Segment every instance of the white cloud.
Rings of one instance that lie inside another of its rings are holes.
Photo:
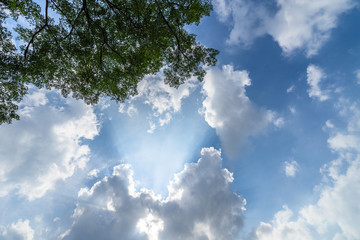
[[[328,142],[329,144],[331,149],[338,150],[347,150],[352,149],[356,150],[359,149],[360,145],[360,136],[356,135],[350,134],[337,133],[337,134],[329,139],[328,138]]]
[[[288,88],[287,88],[286,92],[289,93],[290,93],[294,91],[295,87],[296,86],[292,85]]]
[[[36,107],[40,106],[45,105],[48,103],[48,100],[46,96],[46,90],[42,89],[35,89],[34,87],[30,87],[31,93],[25,95],[21,103],[20,102],[20,106],[27,107]]]
[[[220,21],[224,22],[228,20],[228,19],[232,13],[231,9],[227,0],[214,0],[212,3]]]
[[[295,0],[290,0],[286,1],[282,0],[278,0],[277,2],[280,9],[269,23],[267,27],[268,28],[268,32],[279,44],[285,53],[290,53],[297,49],[305,49],[308,56],[316,54],[320,48],[330,36],[331,30],[337,26],[337,20],[339,15],[354,7],[356,1],[350,0],[321,0],[317,1],[305,0],[301,1]]]
[[[296,108],[292,106],[289,106],[289,109],[292,114],[295,114],[296,112]]]
[[[263,240],[306,240],[311,240],[312,238],[308,229],[303,220],[291,221],[291,217],[293,216],[293,212],[286,206],[283,206],[283,210],[276,213],[273,220],[269,223],[261,222],[256,230],[256,239]]]
[[[146,76],[139,84],[137,89],[139,94],[135,97],[138,98],[144,97],[144,103],[149,104],[156,113],[156,114],[161,115],[170,111],[174,112],[178,112],[181,108],[182,100],[190,95],[191,91],[195,86],[194,82],[190,80],[185,83],[180,85],[178,89],[171,87],[167,84],[164,83],[162,76]]]
[[[103,97],[102,99],[101,97],[97,105],[98,106],[99,106],[102,111],[109,108],[110,107],[110,103],[109,99]]]
[[[182,101],[189,96],[191,92],[195,89],[197,83],[193,80],[189,80],[181,85],[177,89],[169,86],[169,85],[164,83],[164,77],[162,73],[155,75],[148,75],[138,84],[137,88],[138,94],[130,99],[126,102],[120,105],[119,112],[126,113],[130,116],[136,115],[137,111],[134,105],[136,102],[140,102],[144,104],[148,105],[152,108],[152,112],[149,116],[149,123],[151,127],[148,131],[149,133],[153,133],[157,126],[163,126],[167,124],[171,121],[173,115],[181,110]]]
[[[46,90],[42,89],[35,89],[35,87],[31,86],[30,87],[30,93],[24,96],[23,100],[20,102],[19,107],[20,107],[19,114],[25,117],[31,117],[31,114],[34,107],[37,107],[45,105],[49,102],[46,96]]]
[[[118,111],[121,113],[125,113],[129,116],[131,117],[135,116],[138,112],[134,105],[132,104],[120,103],[119,106]]]
[[[25,101],[20,104],[22,107],[20,110],[21,120],[15,122],[10,125],[0,125],[0,132],[0,196],[4,196],[10,192],[15,190],[17,194],[25,196],[30,200],[41,197],[49,190],[53,188],[55,183],[59,180],[63,180],[73,175],[76,169],[80,168],[84,168],[89,158],[90,151],[87,145],[81,143],[82,139],[93,139],[98,133],[98,125],[96,117],[92,109],[81,101],[77,101],[71,98],[63,99],[57,93],[51,92],[52,100],[48,99],[42,89],[25,97]],[[56,97],[59,101],[55,101]]]
[[[301,210],[301,213],[308,223],[316,227],[320,234],[325,233],[331,225],[337,225],[341,230],[339,234],[343,235],[345,239],[360,239],[360,231],[358,227],[358,223],[360,219],[358,212],[360,209],[360,204],[358,200],[360,197],[359,187],[360,189],[360,179],[359,175],[360,169],[360,158],[358,157],[351,161],[345,173],[342,173],[343,168],[345,167],[346,163],[337,164],[336,166],[330,165],[331,167],[335,167],[339,174],[329,175],[333,182],[333,186],[324,188],[322,192],[319,200],[316,205],[311,205]],[[334,173],[336,171],[333,170],[330,172]]]
[[[360,85],[360,69],[359,69],[355,71],[355,74],[357,79],[357,83]]]
[[[216,68],[209,70],[205,78],[202,91],[206,97],[203,103],[203,113],[208,124],[213,128],[215,128],[224,146],[225,150],[229,155],[234,156],[238,153],[242,145],[247,141],[247,137],[258,134],[265,130],[269,123],[274,121],[275,114],[268,110],[260,108],[253,104],[246,95],[245,87],[252,85],[247,71],[235,71],[231,65],[226,65],[220,70]],[[277,123],[281,125],[281,120]]]
[[[12,223],[11,225],[6,227],[2,226],[0,226],[0,238],[4,240],[33,240],[34,238],[34,231],[29,224],[29,220],[25,220],[19,219],[16,223]]]
[[[265,34],[267,29],[265,27],[267,19],[267,12],[265,8],[250,1],[236,0],[215,0],[213,4],[214,4],[214,8],[218,15],[220,21],[225,22],[231,17],[233,26],[233,27],[227,40],[227,44],[233,45],[238,44],[248,46],[252,43],[254,39]]]
[[[285,161],[284,168],[284,169],[286,176],[291,177],[295,177],[295,176],[299,169],[299,167],[298,163],[294,160],[290,162]]]
[[[328,119],[325,123],[325,126],[330,129],[334,128],[334,124],[329,120]]]
[[[325,74],[324,74],[322,69],[317,66],[310,64],[307,68],[307,82],[310,88],[308,90],[309,97],[314,98],[316,98],[321,101],[329,100],[329,96],[327,91],[320,88],[320,82],[325,78]]]
[[[360,197],[360,157],[351,161],[345,173],[341,174],[344,162],[339,164],[329,164],[330,174],[326,177],[330,177],[331,182],[321,186],[320,197],[317,203],[303,207],[299,212],[297,217],[293,220],[290,219],[292,212],[287,208],[278,212],[270,223],[260,223],[256,231],[256,239],[263,240],[271,240],[306,239],[310,240],[314,239],[335,239],[354,240],[360,238],[360,231],[358,224],[360,220],[360,216],[358,213],[360,209],[360,204],[358,200]],[[279,215],[284,215],[288,217],[278,219]]]
[[[195,163],[187,164],[183,171],[175,175],[174,179],[169,185],[169,194],[165,201],[148,189],[136,190],[130,165],[120,165],[115,167],[112,177],[107,177],[96,183],[89,189],[82,189],[79,193],[79,199],[73,216],[74,220],[71,229],[64,234],[64,239],[152,239],[181,239],[185,240],[196,239],[235,239],[242,225],[245,200],[230,190],[229,185],[233,180],[232,173],[222,167],[221,152],[212,148],[204,148],[201,152],[201,158]]]
[[[275,41],[277,41],[285,54],[290,54],[296,50],[305,50],[308,57],[317,53],[320,48],[329,38],[332,29],[336,27],[339,16],[356,5],[356,1],[352,0],[320,0],[316,1],[306,0],[298,1],[300,0],[277,0],[277,4],[278,10],[274,13],[270,12],[265,4],[261,4],[246,0],[214,0],[214,8],[218,15],[220,21],[226,22],[231,17],[231,23],[233,26],[227,43],[234,44],[249,44],[256,38],[265,34],[271,35]]]
[[[349,119],[346,131],[339,131],[334,128],[330,129],[335,131],[329,139],[329,147],[340,156],[322,167],[321,171],[324,175],[324,181],[316,188],[319,192],[319,198],[316,203],[307,205],[301,208],[297,215],[291,219],[293,213],[286,207],[275,215],[273,220],[269,223],[260,223],[255,232],[255,239],[262,240],[268,240],[275,239],[279,240],[296,239],[314,239],[353,240],[360,239],[360,228],[357,226],[360,221],[360,190],[360,146],[358,141],[360,132],[360,111],[357,104],[342,104],[340,114]]]
[[[154,133],[154,132],[156,128],[156,124],[154,123],[150,120],[149,123],[150,128],[146,131],[150,134]]]
[[[274,118],[273,123],[274,125],[279,128],[283,126],[285,123],[285,122],[284,118],[280,117],[275,119]]]
[[[88,173],[88,177],[91,178],[97,178],[98,177],[98,173],[101,171],[98,169],[94,169],[92,170]]]
[[[355,151],[359,151],[360,147],[360,108],[357,103],[349,103],[345,100],[344,102],[340,101],[339,106],[341,108],[340,113],[341,114],[349,119],[346,131],[338,131],[334,132],[328,140],[329,147],[333,150],[340,152]]]
[[[144,233],[147,235],[148,239],[149,240],[158,240],[158,236],[160,232],[162,232],[164,229],[164,223],[160,218],[153,215],[154,214],[149,213],[145,218],[142,218],[138,221],[136,226],[140,232],[140,233]]]

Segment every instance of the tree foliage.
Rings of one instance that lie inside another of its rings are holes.
[[[0,4],[0,112],[0,123],[6,122],[10,123],[13,118],[18,119],[16,102],[20,101],[27,90],[27,85],[32,84],[40,88],[57,88],[65,96],[71,93],[73,97],[84,100],[88,104],[96,104],[100,97],[107,96],[116,101],[122,101],[131,96],[136,94],[137,83],[147,74],[154,74],[163,69],[166,83],[173,87],[177,87],[189,78],[195,76],[201,81],[205,74],[204,66],[215,64],[218,51],[214,49],[205,47],[196,41],[195,35],[187,32],[183,27],[193,24],[199,24],[201,18],[210,14],[212,7],[210,0],[46,0],[42,8],[35,2],[31,0],[3,0]],[[8,19],[13,19],[18,22],[26,18],[26,24],[18,24],[14,31],[19,35],[17,41],[22,43],[19,50],[15,47],[10,30],[6,28]]]

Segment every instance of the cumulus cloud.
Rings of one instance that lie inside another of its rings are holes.
[[[4,240],[33,240],[34,238],[34,231],[29,224],[29,220],[25,220],[19,219],[16,223],[12,223],[11,225],[6,227],[2,226],[0,226],[0,238]]]
[[[347,129],[343,131],[335,131],[328,140],[329,147],[334,151],[339,152],[359,151],[360,147],[360,108],[358,103],[350,103],[346,101],[341,101],[339,104],[341,114],[349,118]]]
[[[285,161],[284,168],[284,169],[286,176],[291,177],[295,177],[295,176],[299,169],[299,167],[298,163],[294,160],[290,162]]]
[[[340,240],[338,239],[351,240],[360,239],[360,231],[358,224],[360,221],[360,204],[358,200],[360,197],[360,141],[354,141],[354,138],[359,139],[360,129],[360,112],[358,104],[346,104],[342,103],[340,113],[348,119],[348,125],[346,130],[340,131],[333,128],[329,129],[334,131],[328,140],[330,149],[340,156],[336,159],[331,161],[322,167],[321,171],[324,177],[324,181],[317,188],[319,191],[319,198],[316,203],[307,205],[301,208],[298,214],[294,215],[292,211],[286,207],[282,210],[276,213],[272,221],[268,223],[261,222],[256,230],[254,234],[254,239],[262,240],[303,239],[329,239]]]
[[[44,105],[48,103],[48,98],[47,100],[46,94],[47,90],[43,89],[35,89],[34,87],[30,87],[31,92],[29,94],[25,95],[21,103],[20,102],[20,106],[25,107],[36,107]]]
[[[306,225],[302,219],[296,221],[292,221],[293,212],[285,205],[284,205],[282,210],[276,213],[273,219],[270,223],[261,222],[256,230],[256,239],[263,240],[305,240],[303,239],[311,240],[312,238],[309,230]]]
[[[275,41],[277,41],[285,54],[290,54],[296,50],[305,50],[308,57],[318,53],[319,48],[329,39],[332,29],[336,28],[339,16],[356,5],[356,0],[324,0],[316,1],[306,0],[302,1],[294,0],[276,0],[278,10],[271,12],[269,7],[262,3],[257,3],[247,0],[214,0],[214,8],[218,15],[220,21],[227,22],[231,21],[232,29],[227,42],[230,44],[241,44],[248,45],[256,38],[265,34],[271,35]]]
[[[174,114],[180,111],[183,99],[187,98],[190,94],[196,87],[195,81],[189,80],[181,85],[177,89],[170,86],[163,81],[164,77],[162,73],[155,75],[148,75],[139,83],[137,87],[138,95],[134,96],[128,101],[120,105],[119,112],[123,113],[127,113],[130,117],[136,114],[137,110],[134,104],[139,102],[150,106],[153,112],[148,116],[149,120],[150,128],[148,132],[151,133],[159,126],[163,126],[167,124],[171,121]]]
[[[310,240],[314,239],[335,239],[354,240],[360,238],[360,232],[358,225],[360,218],[359,214],[360,206],[359,202],[360,194],[359,190],[360,186],[360,157],[356,157],[349,164],[345,173],[341,173],[345,163],[342,159],[331,162],[327,168],[329,173],[326,177],[330,178],[330,183],[322,187],[319,200],[315,203],[304,207],[299,211],[298,215],[291,219],[293,212],[286,207],[275,215],[273,220],[269,223],[261,222],[256,230],[256,239],[263,240],[269,240],[306,239]]]
[[[73,214],[74,221],[72,227],[63,235],[63,239],[135,239],[149,239],[153,240],[170,239],[235,239],[242,225],[245,200],[230,190],[229,185],[233,180],[232,173],[222,167],[221,152],[212,148],[204,148],[201,152],[201,158],[195,163],[187,164],[184,170],[175,175],[174,180],[168,185],[169,193],[167,198],[163,199],[147,189],[136,190],[132,171],[130,165],[126,164],[119,165],[114,168],[113,175],[94,184],[90,189],[85,188],[80,191],[77,206]]]
[[[231,65],[226,65],[220,70],[216,68],[209,70],[205,78],[202,91],[206,97],[203,102],[203,113],[208,124],[215,129],[221,140],[227,153],[231,156],[235,156],[239,151],[242,145],[246,142],[248,137],[260,133],[265,130],[269,123],[273,122],[280,127],[284,122],[281,118],[277,120],[274,112],[258,107],[247,98],[245,87],[250,86],[251,82],[247,71],[235,71]]]
[[[308,90],[309,97],[314,98],[316,98],[321,101],[324,101],[329,99],[328,91],[320,89],[320,83],[325,77],[325,75],[322,69],[316,65],[310,64],[307,68],[307,82],[310,88]]]
[[[357,135],[349,134],[337,133],[337,134],[329,139],[328,138],[328,142],[329,144],[331,149],[340,150],[346,150],[353,149],[355,150],[359,148],[360,146],[360,137]]]
[[[268,32],[279,44],[282,49],[285,53],[290,53],[296,49],[305,49],[307,55],[310,56],[316,54],[325,41],[329,39],[331,30],[337,26],[337,22],[339,15],[354,7],[356,2],[352,0],[327,0],[315,1],[307,0],[303,1],[291,0],[290,1],[278,0],[277,2],[279,10],[267,26]]]
[[[14,190],[18,194],[26,197],[30,200],[41,197],[49,190],[53,188],[55,183],[59,180],[63,180],[73,175],[76,169],[84,168],[89,158],[90,150],[88,146],[82,143],[82,139],[93,139],[98,133],[98,125],[96,117],[91,107],[86,105],[82,101],[78,101],[71,98],[63,99],[57,93],[40,90],[34,90],[31,94],[25,97],[24,101],[20,104],[21,108],[19,111],[21,120],[17,121],[10,125],[0,125],[0,196],[3,196]]]

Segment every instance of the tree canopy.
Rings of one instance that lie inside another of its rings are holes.
[[[196,36],[187,32],[184,27],[193,24],[199,24],[201,18],[210,14],[212,7],[210,0],[45,0],[44,7],[31,0],[2,0],[0,5],[0,123],[11,123],[11,119],[20,119],[16,113],[18,103],[27,92],[27,85],[32,84],[40,88],[59,89],[66,98],[71,92],[73,97],[84,100],[88,104],[96,104],[100,97],[107,96],[116,101],[123,101],[128,97],[136,94],[137,83],[147,74],[154,74],[163,69],[165,80],[170,86],[176,87],[195,75],[201,82],[205,75],[204,66],[215,64],[218,51],[204,46],[196,41]],[[9,18],[14,20],[18,23],[15,30],[7,29]],[[14,31],[18,34],[17,41],[22,44],[18,49],[13,39]]]

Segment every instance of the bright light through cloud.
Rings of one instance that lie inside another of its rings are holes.
[[[138,113],[136,118],[119,115],[121,118],[112,121],[110,136],[114,139],[114,148],[121,149],[121,156],[118,156],[118,161],[125,161],[132,164],[136,178],[139,182],[139,187],[144,186],[153,189],[158,193],[167,194],[167,184],[171,179],[174,173],[180,171],[191,156],[201,148],[201,140],[207,137],[209,130],[201,115],[197,114],[198,109],[195,105],[186,107],[197,115],[180,119],[175,119],[163,126],[156,124],[157,129],[150,134],[148,132],[148,116],[151,115],[151,120],[161,119],[161,114],[158,118],[153,116],[153,109],[144,109],[144,104],[141,102],[133,103],[135,108],[143,110]],[[179,107],[186,103],[179,102]],[[123,121],[128,118],[129,121]]]
[[[141,233],[145,233],[148,237],[148,240],[158,240],[158,238],[159,232],[163,231],[164,227],[164,222],[159,218],[155,216],[150,213],[147,217],[143,218],[140,219],[137,224],[137,227]]]
[[[182,171],[176,173],[173,180],[169,184],[169,189],[173,190],[163,200],[154,194],[152,190],[144,188],[137,190],[131,190],[135,181],[132,170],[129,164],[121,164],[114,167],[112,175],[97,182],[89,188],[81,189],[73,216],[73,222],[69,229],[65,230],[63,234],[65,240],[84,238],[89,239],[96,239],[100,237],[111,240],[120,239],[143,239],[146,234],[148,239],[200,239],[206,237],[213,239],[224,239],[235,240],[243,225],[243,214],[246,202],[243,198],[229,188],[233,180],[232,173],[222,166],[222,160],[221,152],[213,148],[203,148],[199,159],[192,163],[186,164]],[[111,207],[109,208],[109,199],[111,199]],[[177,197],[171,197],[174,192]]]

